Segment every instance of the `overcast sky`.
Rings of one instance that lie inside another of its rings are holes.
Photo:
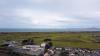
[[[100,0],[0,0],[0,28],[48,28],[46,29],[51,28],[62,28],[60,29],[67,28],[81,28],[96,27],[100,28]]]

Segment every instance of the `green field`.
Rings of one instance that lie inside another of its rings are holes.
[[[53,41],[54,46],[61,47],[73,47],[88,48],[100,48],[100,42],[99,44],[100,39],[99,41],[100,37],[99,36],[97,40],[97,37],[95,37],[100,35],[100,32],[25,32],[27,33],[23,32],[18,33],[20,32],[17,33],[0,33],[0,43],[1,45],[3,41],[9,39],[9,40],[22,41],[23,39],[27,39],[30,38],[34,40],[36,44],[40,44],[43,40],[43,39],[47,38],[51,38]]]

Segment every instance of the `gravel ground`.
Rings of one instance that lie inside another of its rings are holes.
[[[83,48],[85,49],[81,48],[63,48],[59,50],[57,50],[57,54],[59,54],[55,56],[100,56],[100,49],[94,49],[96,50],[89,49]]]
[[[55,48],[55,54],[52,56],[100,56],[100,49],[94,49],[80,48]],[[0,56],[25,56],[23,55],[27,56],[31,55],[32,56],[36,55],[39,56],[40,53],[43,53],[43,49],[39,49],[38,51],[34,51],[26,49],[23,49],[19,47],[12,47],[7,49],[1,48],[0,49]],[[26,54],[28,55],[25,55]]]
[[[85,49],[81,48],[56,48],[55,50],[55,54],[52,56],[100,56],[100,49],[94,49],[96,50],[90,49],[83,48]],[[24,50],[20,49],[19,51],[18,49],[16,53],[20,53],[25,54],[25,53],[31,55],[35,55],[39,56],[39,54],[41,51],[40,50],[36,52],[32,52],[28,50]]]

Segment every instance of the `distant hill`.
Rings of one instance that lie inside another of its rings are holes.
[[[76,31],[74,32],[81,31],[100,31],[100,28],[69,28],[71,29],[67,29],[67,31]]]

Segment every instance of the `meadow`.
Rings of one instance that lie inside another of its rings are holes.
[[[36,44],[40,44],[39,45],[43,42],[43,40],[47,38],[51,38],[53,41],[54,46],[59,47],[69,47],[84,48],[99,49],[100,47],[100,32],[9,32],[11,33],[5,32],[1,32],[0,35],[0,44],[2,44],[4,40],[11,40],[18,41],[18,42],[23,40],[26,39],[30,38],[34,40]]]

